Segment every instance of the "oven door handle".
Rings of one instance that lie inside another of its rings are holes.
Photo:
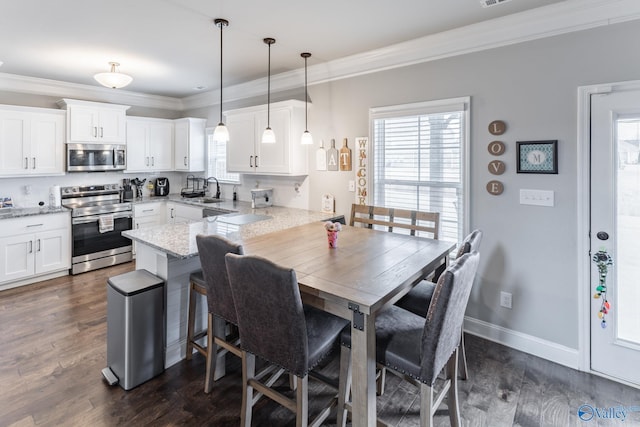
[[[82,224],[94,222],[97,222],[102,215],[94,215],[90,216],[75,218],[72,219],[72,225]],[[132,212],[122,212],[120,213],[113,213],[114,219],[127,218],[132,218],[133,216]],[[109,214],[104,214],[107,215]]]

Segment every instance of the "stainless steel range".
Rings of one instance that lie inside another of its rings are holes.
[[[130,261],[132,257],[132,245],[131,240],[122,236],[120,232],[132,229],[133,215],[131,202],[121,202],[119,183],[102,185],[63,187],[61,191],[62,205],[71,209],[72,231],[72,263],[71,274],[76,274]]]

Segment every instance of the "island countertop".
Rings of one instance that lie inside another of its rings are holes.
[[[161,226],[124,231],[122,235],[135,241],[146,245],[180,259],[190,258],[198,255],[195,236],[199,234],[209,235],[214,234],[223,236],[233,241],[240,243],[249,238],[274,232],[288,228],[313,222],[318,222],[318,231],[323,234],[324,228],[320,222],[334,217],[335,214],[274,206],[265,208],[251,208],[249,203],[243,202],[227,202],[219,205],[220,208],[236,211],[230,214],[209,217],[202,220],[186,223],[159,225]]]

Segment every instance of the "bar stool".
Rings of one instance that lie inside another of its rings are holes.
[[[207,291],[205,280],[202,271],[200,270],[195,272],[191,273],[190,277],[189,296],[188,319],[187,341],[186,354],[186,359],[191,360],[194,348],[207,359],[208,353],[208,348],[200,345],[197,341],[208,335],[208,328],[195,334],[195,322],[196,312],[197,294],[203,295],[206,299]]]

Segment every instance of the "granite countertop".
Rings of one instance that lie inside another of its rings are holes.
[[[144,244],[177,258],[188,258],[198,255],[195,236],[199,234],[209,235],[214,234],[223,236],[233,241],[240,243],[249,238],[274,232],[288,228],[317,221],[319,230],[325,230],[320,222],[334,216],[333,214],[274,206],[266,208],[251,208],[250,203],[225,201],[220,203],[210,204],[225,209],[231,209],[238,212],[230,214],[210,217],[188,223],[162,225],[155,227],[124,231],[122,235],[136,241]],[[243,223],[254,219],[261,219],[254,222]]]
[[[47,214],[54,214],[59,213],[70,212],[70,210],[64,207],[54,207],[45,206],[41,207],[29,207],[21,208],[17,207],[5,208],[0,208],[0,220],[4,219],[8,219]]]

